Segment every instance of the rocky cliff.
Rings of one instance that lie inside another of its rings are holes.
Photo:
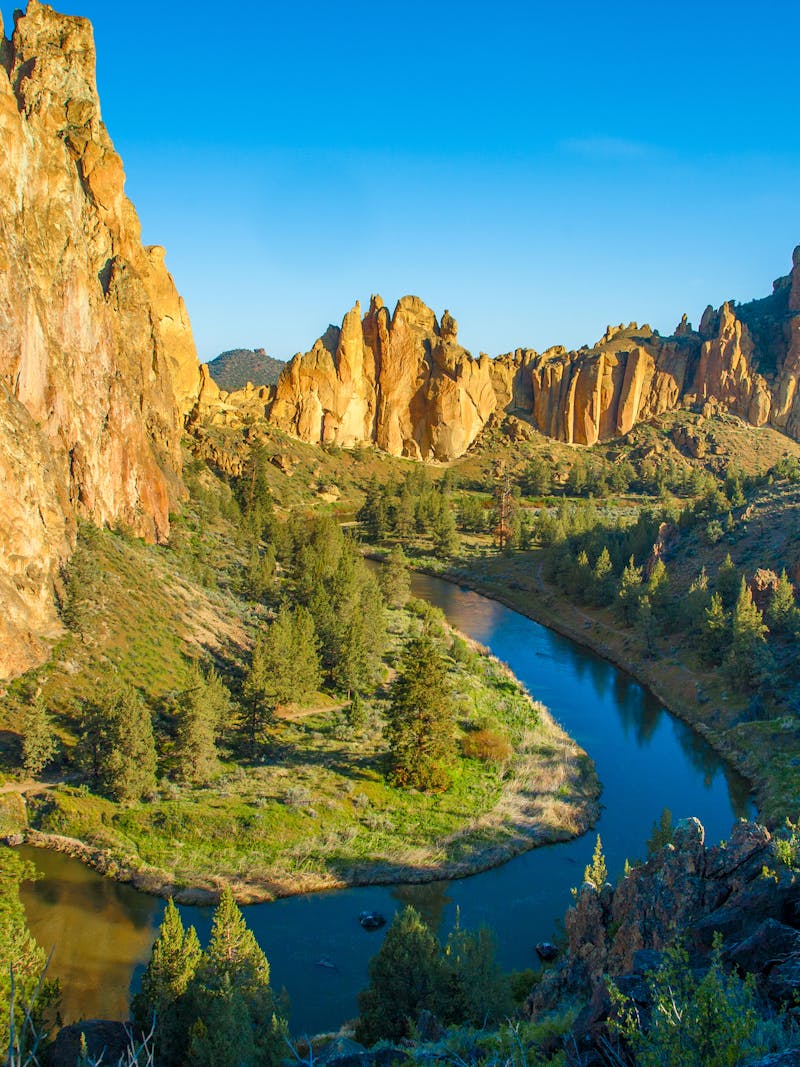
[[[263,410],[271,422],[307,441],[346,445],[370,441],[392,454],[447,461],[465,452],[496,409],[527,417],[543,433],[565,442],[586,445],[627,433],[635,424],[684,404],[701,406],[712,398],[757,426],[770,425],[800,440],[800,253],[796,249],[791,273],[775,282],[772,297],[742,305],[726,303],[717,311],[707,308],[697,331],[683,318],[672,337],[663,337],[646,325],[612,326],[595,346],[575,352],[557,346],[542,353],[526,348],[492,359],[485,355],[475,358],[457,343],[457,324],[447,310],[440,321],[418,297],[402,297],[392,315],[377,296],[362,319],[358,303],[346,316],[341,328],[331,327],[308,353],[296,356],[278,381],[276,392],[262,394]]]
[[[37,0],[30,0],[26,14],[17,13],[11,39],[6,39],[0,16],[0,546],[0,678],[25,668],[41,654],[40,639],[57,628],[52,589],[59,564],[68,555],[79,516],[101,523],[120,520],[154,541],[167,537],[170,505],[181,493],[179,444],[185,415],[194,407],[200,386],[200,373],[186,309],[165,266],[162,247],[142,247],[138,215],[124,193],[124,169],[102,121],[95,79],[95,54],[91,27],[87,20],[62,16]]]
[[[686,947],[690,965],[699,976],[707,969],[715,938],[721,939],[724,968],[754,975],[765,1007],[771,1002],[774,1011],[795,1002],[800,966],[800,883],[795,861],[791,868],[784,862],[794,850],[781,845],[760,825],[743,821],[736,824],[728,841],[712,847],[705,846],[703,826],[695,819],[687,819],[676,825],[672,842],[653,852],[644,863],[635,865],[612,887],[584,883],[564,920],[568,944],[562,957],[535,988],[527,1004],[532,1015],[551,1010],[566,999],[589,1001],[574,1023],[573,1034],[584,1064],[609,1063],[599,1052],[608,1047],[606,1021],[613,1012],[606,983],[607,976],[647,1015],[650,1005],[644,976],[664,963],[664,950],[680,942]]]

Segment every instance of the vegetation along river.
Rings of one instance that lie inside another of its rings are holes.
[[[665,711],[656,699],[625,674],[581,646],[484,597],[427,575],[413,575],[412,591],[443,609],[451,623],[503,659],[594,759],[603,785],[603,812],[596,829],[602,837],[610,874],[616,878],[626,858],[643,857],[653,822],[667,806],[677,818],[696,814],[706,827],[707,839],[715,842],[728,835],[734,818],[753,814],[746,782],[723,762],[697,733]],[[366,985],[368,963],[384,933],[363,931],[357,922],[360,911],[376,909],[388,917],[408,902],[446,930],[453,924],[458,907],[464,927],[488,923],[497,935],[500,963],[508,969],[536,966],[534,943],[551,937],[570,900],[570,888],[579,884],[595,842],[594,832],[578,840],[535,849],[493,870],[457,881],[408,886],[357,888],[290,898],[246,908],[245,915],[270,960],[274,988],[286,987],[291,1000],[290,1023],[295,1034],[332,1030],[357,1013],[357,991]],[[107,879],[61,855],[24,848],[44,877],[25,889],[24,898],[33,932],[48,951],[55,944],[53,971],[62,978],[64,1022],[83,1017],[126,1018],[130,987],[137,983],[161,918],[164,902]],[[209,935],[211,908],[181,907],[184,920],[195,924],[202,941]]]

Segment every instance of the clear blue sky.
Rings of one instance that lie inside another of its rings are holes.
[[[281,359],[308,348],[330,321],[339,322],[352,303],[377,291],[392,305],[403,293],[417,293],[439,313],[447,306],[459,321],[462,344],[494,355],[521,345],[590,344],[609,324],[637,318],[668,333],[685,310],[696,324],[705,304],[765,295],[800,240],[800,133],[797,64],[800,6],[794,1],[706,3],[520,2],[247,2],[224,4],[61,0],[57,8],[92,18],[99,52],[98,73],[104,117],[127,168],[129,194],[139,210],[145,241],[167,246],[167,262],[187,301],[202,359],[234,346],[262,346]]]

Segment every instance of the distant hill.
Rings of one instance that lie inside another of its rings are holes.
[[[248,381],[257,386],[275,384],[287,363],[267,355],[262,347],[256,350],[236,349],[224,352],[208,364],[212,377],[219,387],[228,392],[244,388]]]

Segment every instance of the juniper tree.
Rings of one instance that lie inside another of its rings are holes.
[[[55,755],[57,744],[52,724],[43,695],[39,693],[25,705],[22,718],[22,763],[25,773],[34,777],[38,776]]]
[[[262,734],[273,718],[278,706],[293,702],[301,702],[317,689],[321,681],[317,639],[313,619],[307,608],[300,606],[293,608],[284,603],[280,609],[276,618],[256,640],[250,666],[243,684],[244,707],[240,727],[252,754]]]
[[[766,619],[771,631],[782,633],[790,633],[796,630],[800,621],[800,612],[796,606],[794,588],[784,569],[774,590],[766,614]]]
[[[81,734],[76,753],[78,761],[94,786],[114,799],[126,801],[137,800],[154,788],[157,761],[151,714],[141,695],[130,684],[120,681],[105,687],[101,687],[95,697],[84,705],[81,723]]]
[[[437,1010],[441,998],[445,974],[442,959],[441,945],[413,907],[408,906],[396,915],[378,952],[369,963],[369,987],[359,994],[359,1016],[356,1027],[356,1039],[369,1047],[382,1038],[397,1042],[408,1036],[422,1009]]]
[[[728,671],[733,679],[753,688],[757,685],[765,668],[769,654],[766,645],[765,636],[768,632],[761,613],[753,600],[751,591],[742,577],[739,594],[733,613],[731,624],[731,647],[726,662]]]
[[[230,695],[214,668],[205,676],[198,665],[194,664],[191,670],[187,688],[181,695],[178,702],[178,730],[176,742],[176,753],[179,773],[184,780],[191,782],[206,782],[217,766],[217,740],[221,733],[230,710]]]
[[[387,718],[387,735],[389,744],[392,780],[399,785],[428,790],[446,787],[449,782],[446,766],[454,751],[453,726],[454,714],[444,654],[427,627],[420,634],[411,638],[404,649],[398,674],[393,684]]]
[[[401,545],[397,544],[393,547],[388,556],[386,564],[381,571],[381,585],[384,598],[391,607],[402,607],[410,594],[410,584],[408,568],[408,562]]]

